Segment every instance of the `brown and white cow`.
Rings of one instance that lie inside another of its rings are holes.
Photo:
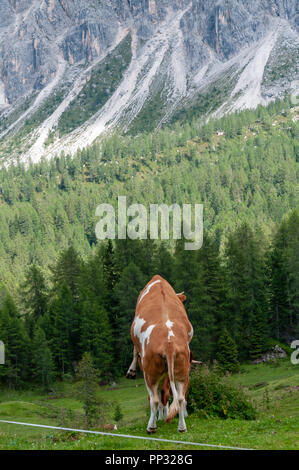
[[[178,430],[182,432],[187,431],[185,422],[186,410],[186,401],[185,397],[188,389],[190,365],[190,353],[189,344],[193,335],[193,328],[188,319],[183,303],[186,298],[183,294],[176,294],[170,284],[159,275],[155,275],[142,291],[138,297],[135,316],[131,329],[131,335],[134,346],[134,354],[133,361],[127,373],[127,378],[135,377],[138,362],[143,373],[150,400],[151,414],[147,428],[148,433],[155,432],[156,428],[157,411],[159,410],[159,419],[164,419],[169,423],[178,412],[179,420]],[[173,400],[168,409],[169,389],[171,389]]]

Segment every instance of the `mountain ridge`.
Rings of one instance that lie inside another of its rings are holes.
[[[117,128],[125,132],[161,126],[171,120],[183,109],[191,109],[205,117],[216,116],[264,104],[291,91],[298,75],[299,49],[299,26],[296,0],[258,2],[238,0],[202,1],[177,1],[132,0],[88,1],[48,0],[41,2],[34,0],[6,0],[1,3],[0,37],[3,43],[0,52],[0,151],[3,159],[17,159],[37,161],[43,156],[52,156],[63,151],[73,154],[80,148],[91,144],[97,137]],[[74,102],[81,109],[84,116],[86,101],[81,97],[87,85],[99,87],[100,78],[93,84],[93,71],[103,62],[109,74],[109,61],[127,38],[132,39],[123,55],[131,58],[121,71],[115,70],[114,74],[120,77],[116,87],[105,91],[106,95],[102,105],[78,125],[70,119],[69,132],[61,132],[61,122]]]

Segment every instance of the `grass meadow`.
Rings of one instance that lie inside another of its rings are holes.
[[[187,422],[188,432],[183,434],[177,432],[177,417],[169,424],[159,421],[157,431],[152,437],[256,449],[299,449],[299,365],[292,365],[288,359],[283,359],[275,363],[242,366],[241,372],[231,377],[233,381],[241,384],[258,409],[258,418],[253,421],[226,419],[189,415]],[[79,433],[37,428],[0,423],[0,450],[8,449],[13,450],[94,450],[132,450],[136,449],[161,450],[171,450],[196,449],[196,447],[184,444],[175,444],[108,436],[91,435]],[[0,419],[68,427],[82,428],[83,416],[82,404],[74,398],[74,384],[57,382],[50,394],[42,393],[40,389],[30,390],[16,390],[0,389]],[[149,407],[146,390],[142,378],[132,381],[122,378],[111,386],[99,387],[98,396],[106,403],[104,415],[96,430],[103,430],[102,424],[114,423],[113,416],[116,403],[120,404],[123,417],[118,426],[118,430],[112,432],[146,437],[146,426],[149,414]],[[207,446],[198,449],[212,449]]]

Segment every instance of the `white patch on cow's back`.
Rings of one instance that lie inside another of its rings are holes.
[[[166,324],[167,327],[169,331],[168,332],[168,341],[170,341],[171,336],[174,336],[174,334],[172,330],[173,329],[171,329],[174,324],[173,322],[168,319],[165,324]]]
[[[145,341],[147,341],[146,345],[147,344],[149,344],[150,338],[151,333],[155,325],[150,325],[146,330],[142,331],[141,330],[142,326],[147,322],[142,318],[138,317],[137,315],[134,321],[134,329],[133,329],[135,338],[137,336],[139,339],[142,349],[142,353],[141,360],[143,359],[145,351]]]
[[[134,321],[134,336],[138,336],[139,337],[141,333],[141,329],[143,325],[144,325],[146,321],[138,316],[137,315]]]
[[[141,295],[140,299],[139,300],[138,304],[140,303],[144,296],[148,294],[152,286],[156,284],[156,283],[160,283],[161,281],[162,280],[157,280],[148,285],[146,289],[145,289]]]

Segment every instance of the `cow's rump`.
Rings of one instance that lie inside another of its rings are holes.
[[[180,431],[186,430],[184,418],[185,412],[185,397],[188,385],[190,365],[190,354],[189,343],[192,338],[193,330],[182,301],[186,298],[183,293],[177,295],[174,290],[166,280],[157,275],[153,277],[141,292],[137,301],[135,317],[131,329],[131,335],[134,346],[134,358],[127,375],[132,377],[139,359],[151,402],[151,416],[148,426],[148,432],[154,432],[156,421],[155,415],[158,405],[165,406],[161,401],[163,386],[165,391],[168,383],[168,397],[171,388],[173,401],[169,409],[164,415],[167,421],[171,420],[179,410],[180,415],[179,426]],[[158,388],[162,382],[162,389]]]

